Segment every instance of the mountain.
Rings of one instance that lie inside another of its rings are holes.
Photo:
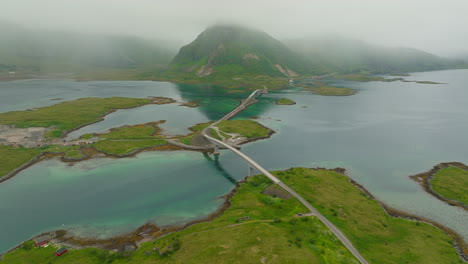
[[[2,37],[0,44],[0,72],[10,71],[23,72],[66,72],[89,71],[96,69],[122,69],[153,68],[168,64],[176,53],[160,41],[150,40],[134,37],[59,32],[26,29],[13,24],[0,23],[0,33]]]
[[[262,75],[279,76],[295,76],[305,72],[304,62],[294,53],[282,43],[264,32],[231,25],[216,25],[206,29],[191,43],[181,48],[179,52],[169,66],[169,71],[180,73],[195,77],[213,76],[214,77],[247,75],[254,76]]]
[[[374,73],[397,73],[438,70],[462,67],[466,67],[466,63],[460,60],[445,59],[423,51],[411,48],[391,47],[386,47],[374,45],[361,41],[335,36],[323,36],[319,37],[312,37],[301,39],[283,41],[288,47],[307,59],[308,63],[308,68],[321,72],[332,72],[349,73],[363,71]]]

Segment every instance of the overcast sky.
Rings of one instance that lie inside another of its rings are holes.
[[[48,29],[69,30],[87,32],[105,32],[130,34],[153,38],[158,38],[188,42],[194,38],[206,27],[217,22],[233,22],[246,25],[260,29],[279,39],[288,38],[298,38],[313,34],[338,34],[390,46],[406,46],[418,48],[442,55],[450,55],[463,52],[468,54],[468,0],[281,0],[171,0],[167,1],[157,0],[0,0],[0,19],[28,26]]]

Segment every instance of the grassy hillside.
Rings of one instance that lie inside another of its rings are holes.
[[[445,59],[420,50],[409,48],[394,48],[374,45],[361,41],[334,36],[323,36],[319,37],[311,37],[303,39],[290,40],[284,41],[293,51],[297,52],[308,59],[308,67],[324,73],[331,72],[349,73],[363,71],[374,73],[403,73],[408,72],[438,70],[461,67],[467,67],[467,63],[461,60]]]
[[[358,263],[346,249],[316,217],[295,217],[296,213],[307,211],[296,199],[290,198],[284,199],[268,195],[263,192],[272,184],[265,176],[255,176],[239,186],[236,193],[231,200],[231,206],[219,217],[210,222],[195,225],[179,232],[173,233],[155,240],[143,243],[139,249],[134,252],[125,252],[118,254],[91,248],[71,251],[58,259],[52,254],[57,247],[37,248],[25,243],[22,248],[5,255],[1,263],[80,263],[84,264],[91,263],[242,263],[263,263],[281,263],[321,263],[325,264],[344,263],[354,264]],[[154,248],[159,248],[160,255]]]
[[[320,263],[324,264],[347,263],[358,263],[354,258],[331,232],[314,216],[297,217],[297,213],[303,213],[307,210],[295,199],[280,192],[265,176],[257,175],[240,185],[232,198],[230,207],[220,216],[212,221],[193,225],[181,231],[168,234],[155,240],[142,243],[137,250],[117,253],[91,248],[71,250],[59,259],[52,254],[59,247],[37,248],[29,242],[24,243],[22,247],[5,255],[1,263],[90,263],[255,263]],[[335,172],[302,168],[295,168],[274,173],[317,207],[320,211],[346,234],[369,263],[422,263],[463,263],[452,244],[453,239],[439,229],[427,224],[389,216],[374,199],[368,197],[351,183],[347,177]]]
[[[202,77],[209,76],[256,75],[283,76],[288,75],[294,75],[305,71],[303,61],[292,52],[282,43],[263,32],[230,25],[217,25],[207,29],[203,32],[191,43],[181,48],[179,52],[170,65],[170,72]]]
[[[304,168],[293,168],[276,174],[279,178],[299,193],[322,213],[327,218],[343,231],[369,263],[389,264],[414,263],[463,263],[453,246],[453,239],[448,235],[436,227],[420,222],[406,220],[402,218],[395,218],[387,214],[382,208],[377,201],[369,197],[349,182],[347,177],[334,172],[320,170],[316,171]]]
[[[430,181],[431,186],[434,191],[444,198],[452,200],[458,201],[468,206],[468,171],[457,167],[450,167],[442,169],[436,173]]]
[[[40,73],[85,72],[90,72],[97,69],[152,69],[168,64],[176,52],[166,47],[170,45],[168,45],[160,41],[143,39],[130,36],[122,36],[100,35],[32,30],[15,25],[0,22],[0,33],[2,37],[0,44],[0,74],[13,71],[19,74],[26,72]]]

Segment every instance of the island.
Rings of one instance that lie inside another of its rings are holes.
[[[450,162],[448,163],[442,163],[437,165],[429,171],[412,176],[411,178],[419,182],[426,191],[441,200],[453,206],[458,206],[468,211],[468,166],[462,163],[456,162]]]
[[[59,259],[64,263],[182,263],[193,262],[214,263],[222,256],[226,262],[251,262],[302,263],[359,263],[320,221],[316,216],[303,213],[308,210],[296,199],[284,192],[262,174],[251,177],[240,183],[229,195],[225,196],[225,204],[216,212],[208,218],[177,227],[157,227],[150,223],[143,226],[134,232],[110,239],[95,239],[72,237],[64,230],[42,234],[48,237],[49,247],[35,246],[34,241],[26,241],[16,249],[4,255],[2,263],[25,263],[29,260],[46,263],[55,257],[53,252],[65,246],[70,252]],[[466,257],[466,246],[461,238],[447,233],[419,218],[399,212],[379,203],[368,191],[345,175],[345,170],[340,168],[329,170],[321,168],[293,168],[272,173],[295,190],[301,195],[311,202],[319,211],[334,223],[338,225],[355,246],[370,263],[385,259],[387,263],[464,263],[459,254]],[[454,242],[460,250],[459,253],[453,246]]]
[[[276,103],[278,105],[292,105],[296,104],[296,102],[290,99],[284,98],[277,100]]]
[[[387,82],[401,81],[402,82],[412,82],[422,84],[444,84],[442,83],[430,81],[411,81],[400,77],[396,78],[386,78],[379,76],[375,76],[371,75],[368,73],[355,73],[353,74],[337,74],[333,75],[333,78],[338,80],[342,80],[360,82],[370,82],[374,81]],[[409,74],[399,74],[395,76],[409,76]]]
[[[77,162],[96,157],[109,157],[116,158],[129,157],[144,151],[165,150],[190,150],[210,152],[213,146],[198,146],[192,143],[192,138],[212,122],[198,124],[190,128],[192,132],[186,135],[176,136],[161,135],[159,125],[165,122],[164,120],[130,126],[126,125],[112,129],[106,133],[86,134],[75,140],[67,141],[63,138],[70,132],[90,124],[102,121],[104,116],[118,109],[125,109],[137,107],[149,104],[167,104],[177,102],[173,99],[164,97],[134,98],[114,97],[110,98],[84,98],[29,110],[0,113],[0,155],[4,158],[0,159],[0,182],[7,180],[31,165],[46,159],[59,157],[63,162]],[[227,120],[218,124],[216,128],[212,128],[212,135],[231,144],[238,145],[269,137],[275,132],[252,120]]]
[[[349,88],[343,88],[328,86],[319,86],[321,87],[316,87],[304,89],[304,90],[309,91],[315,94],[326,96],[348,96],[356,94],[357,92],[356,90]]]

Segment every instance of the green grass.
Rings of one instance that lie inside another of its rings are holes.
[[[72,150],[76,150],[80,149],[80,146],[67,146],[53,145],[49,145],[49,146],[41,148],[44,152],[58,153],[65,152]]]
[[[358,263],[329,230],[316,217],[292,217],[298,213],[307,211],[295,198],[285,200],[266,195],[262,192],[273,184],[266,178],[258,174],[239,186],[236,193],[231,200],[231,206],[219,217],[211,221],[193,225],[181,231],[169,234],[153,241],[145,242],[134,252],[127,255],[112,253],[103,250],[89,249],[72,250],[61,258],[54,257],[53,253],[56,248],[47,248],[23,247],[5,255],[2,263],[80,263],[84,264],[105,263],[119,264],[132,263],[259,263],[264,256],[265,263]],[[308,200],[329,219],[342,230],[370,263],[422,263],[464,263],[457,254],[452,244],[452,239],[442,231],[430,225],[389,216],[376,201],[370,198],[350,183],[348,178],[335,172],[302,168],[296,168],[274,173]],[[154,251],[155,246],[167,253],[163,257]],[[247,215],[250,219],[241,219]]]
[[[50,263],[52,264],[59,263],[76,264],[89,263],[96,264],[107,263],[111,260],[122,258],[122,254],[118,253],[113,253],[93,248],[87,248],[80,250],[71,250],[58,258],[53,253],[61,247],[50,245],[49,247],[43,248],[33,247],[31,248],[24,246],[14,252],[14,254],[9,254],[8,257],[1,261],[0,263],[29,264],[46,264]],[[33,241],[25,242],[26,245]]]
[[[150,139],[146,140],[101,140],[92,144],[97,150],[105,152],[111,154],[120,155],[124,155],[141,148],[154,146],[163,145],[167,143],[167,141],[163,139]]]
[[[182,137],[178,138],[181,143],[188,145],[190,145],[191,139],[192,141],[192,136],[185,136],[187,137]]]
[[[13,263],[79,263],[85,264],[104,263],[136,263],[140,264],[153,263],[259,263],[264,256],[266,263],[315,263],[332,264],[336,263],[357,264],[356,260],[322,223],[315,217],[294,218],[294,214],[307,211],[296,199],[285,200],[269,196],[261,193],[273,183],[263,176],[254,176],[240,186],[231,200],[231,206],[219,217],[210,222],[194,225],[182,231],[170,234],[153,241],[143,243],[137,251],[130,255],[124,256],[102,250],[90,249],[72,250],[61,258],[53,257],[54,248],[35,248],[29,249],[21,248],[5,255],[2,263],[8,264]],[[165,256],[161,256],[153,250],[156,246],[163,252],[168,251],[168,245],[177,246],[175,250]],[[251,219],[239,220],[247,215]]]
[[[99,135],[99,138],[112,139],[148,139],[155,138],[151,135],[154,131],[154,127],[140,125],[138,126],[127,126],[119,128],[113,129],[108,133]]]
[[[276,104],[281,105],[292,105],[296,104],[296,102],[292,100],[285,98],[283,98],[278,100],[277,99]]]
[[[351,184],[348,178],[337,173],[323,170],[317,171],[304,168],[295,168],[290,170],[275,173],[282,180],[305,198],[345,233],[364,257],[371,263],[393,263],[397,264],[406,263],[463,263],[453,246],[453,239],[441,230],[428,224],[391,217],[381,208],[377,201],[366,197],[366,195]]]
[[[0,145],[0,177],[7,175],[9,173],[15,169],[26,163],[42,152],[42,150],[37,148],[15,148],[7,146]]]
[[[7,175],[9,173],[15,169],[26,163],[43,152],[58,153],[66,152],[69,155],[78,155],[74,151],[78,150],[81,146],[65,146],[53,145],[45,146],[38,148],[14,148],[8,146],[0,145],[0,157],[2,157],[0,160],[0,177]]]
[[[444,168],[438,171],[430,181],[431,187],[433,190],[441,196],[447,199],[454,200],[464,203],[466,205],[468,205],[468,171],[455,167],[451,167],[447,168]]]
[[[375,76],[371,76],[364,74],[342,74],[340,75],[334,75],[333,78],[343,80],[353,81],[362,82],[378,81],[382,81],[386,79],[384,78]]]
[[[198,132],[204,129],[209,126],[209,125],[213,123],[212,121],[203,123],[196,124],[196,125],[189,128],[191,130],[195,132]]]
[[[252,120],[229,120],[223,121],[216,126],[221,130],[227,133],[236,133],[248,138],[252,138],[263,137],[268,136],[270,130],[262,126],[256,122]]]
[[[216,139],[223,141],[222,140],[222,139],[216,131],[215,129],[211,128],[209,130],[210,133],[209,134]]]
[[[352,95],[356,93],[356,90],[349,88],[342,88],[327,86],[320,86],[322,87],[312,88],[308,88],[304,90],[306,90],[319,95],[330,96],[345,96]]]
[[[150,103],[150,99],[134,98],[113,97],[111,98],[82,98],[77,100],[65,102],[55,105],[40,108],[30,111],[17,111],[4,113],[0,113],[0,124],[7,124],[22,128],[31,127],[47,127],[55,126],[56,130],[48,133],[47,137],[62,137],[64,132],[74,129],[83,125],[97,121],[105,114],[109,112],[113,109],[118,109],[135,107]]]
[[[93,133],[90,133],[82,135],[78,138],[82,139],[87,140],[92,138],[96,135]]]

